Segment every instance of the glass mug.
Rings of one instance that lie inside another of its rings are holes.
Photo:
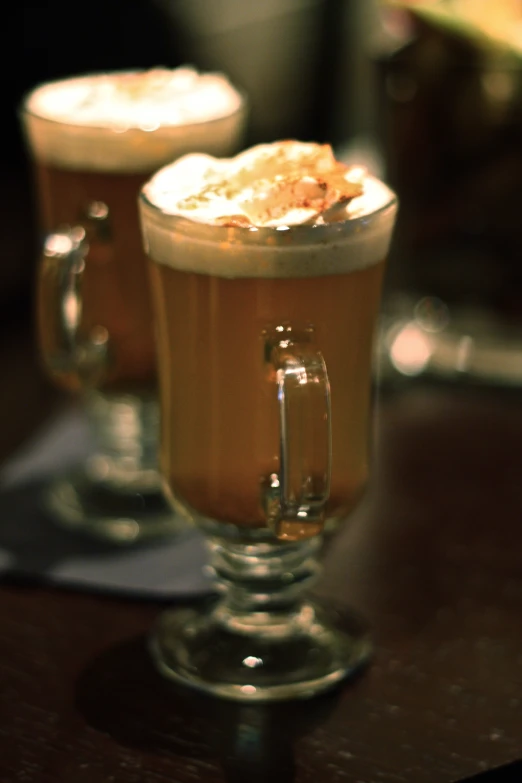
[[[38,271],[38,338],[45,369],[57,385],[81,393],[96,451],[79,471],[59,477],[50,487],[46,500],[57,521],[116,542],[131,542],[143,536],[175,532],[181,523],[165,502],[157,469],[158,415],[154,338],[148,278],[138,219],[137,200],[140,187],[157,168],[191,150],[226,155],[239,147],[245,119],[245,102],[239,94],[233,110],[222,117],[184,125],[153,124],[149,127],[117,127],[106,121],[98,126],[75,124],[73,120],[51,119],[38,111],[38,92],[81,87],[83,79],[112,78],[105,76],[71,79],[37,88],[25,100],[21,115],[28,146],[34,160],[41,225],[47,234]]]
[[[160,400],[160,468],[170,500],[180,514],[194,514],[210,548],[211,567],[221,599],[204,609],[174,609],[162,614],[151,638],[152,654],[160,670],[169,677],[228,699],[265,700],[309,696],[333,685],[359,667],[369,656],[370,644],[366,631],[353,620],[350,628],[339,629],[335,615],[302,595],[317,574],[323,524],[346,518],[358,502],[368,477],[373,337],[379,307],[382,279],[396,213],[396,196],[382,185],[384,196],[379,208],[361,217],[325,225],[270,228],[232,228],[198,223],[159,209],[146,189],[142,190],[140,207],[145,246],[150,260],[151,286],[157,335]]]

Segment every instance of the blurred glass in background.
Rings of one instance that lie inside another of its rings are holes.
[[[396,48],[378,57],[380,93],[380,134],[388,178],[399,194],[401,205],[393,259],[389,267],[387,311],[388,318],[381,348],[386,369],[407,376],[430,374],[453,380],[468,380],[507,385],[522,384],[522,221],[519,213],[522,202],[522,3],[518,0],[419,0],[382,3],[383,23],[395,25]]]
[[[71,14],[71,4],[66,0],[21,0],[9,4],[8,22],[0,30],[0,71],[2,75],[2,143],[0,147],[0,181],[6,194],[0,219],[0,229],[4,259],[0,267],[0,334],[22,329],[32,319],[34,267],[42,242],[36,226],[36,208],[34,200],[32,172],[22,135],[18,114],[23,95],[40,83],[89,72],[152,67],[163,63],[172,67],[182,64],[179,53],[181,46],[172,30],[167,34],[164,16],[151,0],[105,0],[102,8],[87,7],[77,15]]]

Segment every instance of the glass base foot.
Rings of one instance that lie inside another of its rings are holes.
[[[129,544],[147,538],[175,535],[186,529],[187,522],[173,512],[159,490],[151,489],[144,491],[132,490],[118,491],[112,488],[90,481],[82,472],[55,480],[48,489],[44,501],[55,522],[72,530],[114,543]]]
[[[352,613],[326,608],[315,602],[305,601],[289,619],[286,613],[280,615],[260,612],[245,616],[229,615],[218,604],[205,610],[189,609],[168,610],[160,616],[150,640],[150,649],[157,668],[166,677],[222,698],[248,702],[273,701],[308,698],[332,688],[344,679],[353,675],[368,662],[372,648],[368,631],[360,619]]]

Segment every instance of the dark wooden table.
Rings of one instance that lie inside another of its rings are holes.
[[[372,489],[350,525],[327,546],[322,594],[351,603],[366,614],[375,628],[376,652],[373,664],[360,678],[326,697],[300,704],[254,707],[208,699],[171,687],[154,673],[144,648],[144,637],[161,606],[155,603],[63,591],[44,586],[10,583],[0,587],[0,783],[175,783],[233,781],[295,781],[303,783],[448,783],[522,756],[522,399],[516,393],[411,386],[381,399],[376,430],[377,446]],[[0,457],[5,457],[60,402],[41,378],[30,356],[29,337],[3,351],[12,365],[5,380]]]

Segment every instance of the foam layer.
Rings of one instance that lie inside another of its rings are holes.
[[[82,77],[42,86],[28,98],[27,106],[30,111],[47,119],[84,126],[109,127],[118,130],[132,128],[153,129],[160,125],[184,125],[203,122],[233,113],[239,108],[241,100],[237,92],[223,75],[212,73],[201,74],[191,68],[186,67],[173,70],[158,68],[147,71],[106,74]]]
[[[23,119],[30,146],[37,159],[60,167],[104,171],[152,171],[172,159],[191,151],[203,151],[219,155],[228,154],[237,148],[244,121],[244,101],[239,93],[222,74],[201,74],[191,68],[159,69],[84,76],[43,85],[32,92],[25,101]]]
[[[369,266],[384,259],[388,252],[396,211],[396,200],[392,191],[383,183],[360,170],[348,169],[337,162],[313,176],[309,165],[298,162],[298,152],[315,155],[321,149],[321,160],[326,151],[319,145],[303,145],[297,142],[286,142],[294,153],[290,176],[286,167],[287,155],[280,168],[268,152],[281,149],[281,143],[253,148],[231,160],[216,161],[206,156],[189,156],[157,173],[143,188],[140,206],[143,231],[147,252],[153,260],[180,270],[231,278],[242,277],[300,277],[338,274]],[[307,178],[323,182],[321,208],[316,204],[309,205],[310,197],[296,199],[295,183]],[[350,199],[338,179],[341,171],[353,178],[346,180],[350,192],[358,193]],[[252,217],[264,221],[252,226]]]

